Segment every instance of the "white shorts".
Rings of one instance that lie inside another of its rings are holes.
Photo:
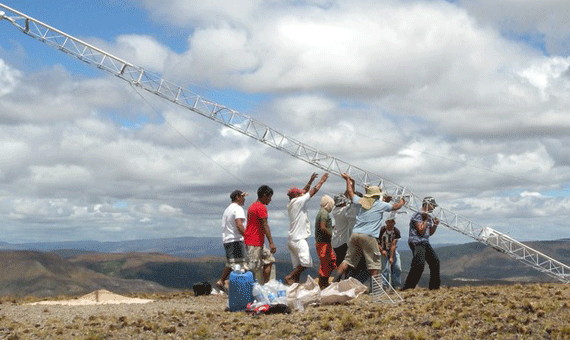
[[[289,240],[288,245],[291,254],[291,258],[293,269],[300,265],[303,267],[308,268],[313,266],[313,264],[309,249],[309,246],[305,238],[298,240]]]

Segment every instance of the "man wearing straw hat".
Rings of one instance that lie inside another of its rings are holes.
[[[402,197],[398,203],[389,203],[381,200],[382,192],[378,186],[367,186],[366,192],[362,198],[355,196],[354,189],[351,184],[352,180],[348,174],[344,173],[341,175],[345,179],[347,186],[347,196],[356,206],[357,210],[356,223],[349,241],[347,254],[344,260],[334,273],[335,281],[338,281],[343,273],[347,270],[349,266],[354,267],[358,264],[359,260],[363,256],[366,262],[366,266],[371,276],[378,276],[381,266],[381,254],[377,240],[380,230],[383,213],[400,209],[406,203]]]

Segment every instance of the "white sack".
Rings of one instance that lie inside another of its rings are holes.
[[[290,286],[287,290],[287,302],[290,307],[297,309],[302,306],[303,308],[310,304],[316,304],[320,303],[321,299],[321,291],[317,283],[311,276],[308,276],[306,282],[302,284],[296,283]]]
[[[337,282],[332,283],[326,288],[321,292],[321,303],[326,304],[343,303],[352,299],[356,298],[366,291],[367,287],[355,278],[351,277],[348,279]]]

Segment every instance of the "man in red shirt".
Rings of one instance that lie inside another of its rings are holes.
[[[276,248],[272,238],[270,229],[268,223],[268,215],[266,206],[270,203],[273,195],[273,189],[266,185],[261,185],[257,192],[258,200],[249,207],[247,214],[247,224],[244,236],[244,242],[247,248],[249,267],[261,284],[265,283],[269,280],[273,263],[275,263],[275,259],[272,254],[276,253]],[[269,243],[269,249],[264,247],[265,237]],[[262,274],[259,273],[262,269]]]

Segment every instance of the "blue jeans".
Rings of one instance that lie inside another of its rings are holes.
[[[394,262],[390,267],[389,256],[386,257],[382,256],[382,275],[386,281],[389,279],[390,269],[391,266],[391,279],[390,283],[395,290],[401,286],[401,263],[399,254],[397,249],[394,254]]]

